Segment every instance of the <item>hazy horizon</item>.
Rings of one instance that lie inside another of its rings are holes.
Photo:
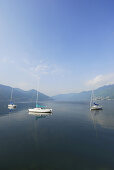
[[[72,94],[84,92],[88,92],[93,90],[91,90],[83,90],[79,92],[65,93],[59,93],[54,95],[50,95],[46,94],[41,91],[38,90],[38,92],[43,93],[43,94],[48,96],[51,97],[59,95]],[[111,84],[107,85],[101,86],[95,89],[94,90],[96,90],[105,86],[114,85],[114,84]],[[24,91],[36,90],[38,89],[31,89],[25,90],[21,88],[19,88],[19,89]],[[11,86],[6,85],[2,84],[0,84],[0,85],[7,86],[13,88]],[[13,87],[14,88],[18,89],[17,87]]]
[[[15,0],[0,0],[0,23],[1,27],[0,32],[0,84],[2,84],[18,88],[25,90],[36,89],[36,83],[37,79],[40,79],[38,88],[40,92],[50,96],[66,93],[73,93],[95,89],[104,85],[113,84],[114,82],[114,50],[113,46],[114,42],[114,24],[113,20],[114,12],[113,8],[114,4],[114,0],[97,0],[93,1],[89,0],[60,0],[62,1],[54,0],[19,0],[21,1]]]

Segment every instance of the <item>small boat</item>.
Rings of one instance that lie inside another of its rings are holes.
[[[94,103],[95,104],[91,106],[90,109],[91,110],[102,110],[102,106],[98,104]]]
[[[52,111],[51,113],[49,112],[41,113],[43,112],[31,112],[33,111],[29,112],[30,115],[34,115],[40,117],[44,117],[52,115]]]
[[[10,103],[9,105],[8,103],[8,108],[11,109],[16,108],[16,105],[12,103]]]
[[[50,109],[43,107],[40,106],[32,109],[28,109],[29,112],[40,113],[51,113],[52,111],[52,109]]]
[[[8,104],[8,109],[12,109],[16,108],[16,105],[13,103],[12,98],[13,93],[13,89],[12,87],[11,94],[10,104]]]
[[[102,110],[102,106],[97,103],[94,102],[95,98],[94,97],[94,92],[92,91],[90,105],[90,110]]]
[[[28,109],[29,112],[36,113],[51,113],[52,111],[53,110],[46,107],[47,106],[42,106],[38,104],[38,91],[37,89],[37,94],[36,103],[36,107],[34,108]]]

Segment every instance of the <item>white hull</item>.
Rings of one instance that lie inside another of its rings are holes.
[[[90,110],[102,110],[102,106],[97,106],[95,105],[91,107]]]
[[[53,114],[51,113],[43,113],[33,112],[29,112],[29,115],[34,115],[40,117],[42,117],[45,116],[43,117],[48,116]]]
[[[29,112],[38,113],[51,113],[52,111],[52,109],[39,108],[35,108],[31,109],[28,109]]]
[[[10,109],[16,108],[16,105],[13,104],[9,104],[8,107]]]

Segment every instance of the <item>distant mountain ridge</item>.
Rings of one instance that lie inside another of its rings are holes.
[[[52,98],[57,101],[85,101],[90,100],[91,95],[91,91],[82,91],[84,92],[77,93],[61,94],[54,96]],[[95,90],[94,91],[95,96],[98,97],[106,98],[107,97],[111,99],[114,99],[114,84],[112,85],[106,85],[99,88]]]
[[[39,101],[49,100],[62,101],[86,101],[90,100],[91,95],[91,91],[82,91],[84,92],[77,93],[61,94],[54,96],[50,97],[44,94],[39,92]],[[13,101],[16,102],[32,102],[36,101],[36,94],[37,94],[36,90],[32,89],[33,90],[25,91],[23,90],[18,88],[14,88],[13,91]],[[95,90],[94,89],[94,93],[96,97],[100,97],[104,98],[109,97],[110,99],[114,99],[114,83],[113,85],[109,85],[103,86]],[[0,101],[4,101],[8,102],[10,101],[11,91],[12,87],[3,85],[0,84]]]
[[[14,88],[13,91],[13,101],[18,102],[32,102],[36,100],[36,97],[37,91],[33,89],[28,91],[24,91],[24,90],[18,88]],[[10,99],[12,87],[3,85],[0,84],[0,101],[10,101]],[[38,99],[39,97],[39,101],[47,100],[51,100],[52,98],[44,94],[39,92]]]

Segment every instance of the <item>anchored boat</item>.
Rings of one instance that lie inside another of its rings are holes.
[[[12,87],[11,93],[10,104],[8,104],[8,108],[11,109],[17,108],[15,107],[17,106],[13,103],[12,99],[13,93],[13,89]]]
[[[94,91],[92,91],[90,103],[90,110],[102,110],[103,109],[101,105],[97,103],[95,103]]]
[[[29,112],[40,113],[51,113],[52,111],[53,110],[45,107],[47,106],[41,106],[37,104],[36,103],[36,108],[30,109],[28,109]]]
[[[37,92],[36,103],[36,107],[35,108],[31,108],[27,110],[30,112],[37,113],[51,113],[52,111],[52,109],[48,108],[46,107],[48,106],[43,106],[38,104],[38,89]]]

